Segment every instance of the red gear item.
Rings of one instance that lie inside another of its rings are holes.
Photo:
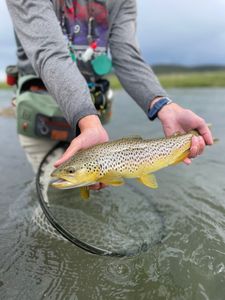
[[[17,77],[13,76],[15,75],[7,74],[6,81],[6,83],[10,86],[16,85],[17,81]]]

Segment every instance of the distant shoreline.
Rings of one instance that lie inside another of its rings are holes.
[[[10,85],[9,87],[5,82],[0,82],[0,89],[11,89]]]
[[[225,71],[199,71],[197,72],[192,72],[170,73],[166,74],[160,73],[162,74],[156,74],[160,82],[164,88],[179,88],[212,87],[225,87]],[[113,89],[121,89],[121,86],[118,80],[115,75],[110,75],[108,78],[110,79],[111,85]]]
[[[225,87],[225,70],[202,70],[194,71],[191,68],[190,71],[178,69],[171,69],[171,71],[161,68],[157,68],[159,69],[153,67],[158,78],[160,82],[164,88],[183,88],[206,87]],[[117,90],[122,88],[116,76],[113,74],[106,77],[110,80],[112,88]],[[10,89],[12,88],[5,83],[0,81],[0,90],[6,89]]]

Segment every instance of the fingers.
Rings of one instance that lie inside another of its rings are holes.
[[[195,158],[198,154],[198,137],[194,136],[192,139],[192,143],[191,145],[189,158]]]
[[[97,183],[88,187],[90,191],[91,190],[100,190],[101,186],[100,183]]]
[[[200,134],[203,138],[206,145],[212,145],[213,143],[213,139],[212,134],[207,124],[206,123],[203,119],[200,119],[200,123],[198,127],[196,128]]]
[[[88,189],[93,190],[100,190],[108,186],[102,183],[97,183],[88,187],[90,188]]]
[[[197,157],[197,156],[202,154],[205,148],[205,142],[202,136],[194,136],[192,139],[192,143],[191,145],[189,158],[193,158]]]
[[[194,136],[192,139],[192,143],[189,156],[188,158],[184,159],[184,163],[187,165],[190,165],[191,163],[191,158],[193,158],[197,157],[197,156],[202,154],[205,148],[205,142],[202,136]]]
[[[54,167],[57,167],[66,161],[70,158],[77,152],[81,149],[81,147],[80,136],[79,136],[73,140],[70,145],[67,149],[63,155],[59,160],[55,162]]]
[[[183,162],[187,165],[190,165],[192,162],[190,158],[186,158],[186,160],[185,158]]]
[[[198,155],[201,155],[203,152],[205,148],[206,144],[204,138],[201,136],[199,136],[198,139],[198,148],[199,146],[198,151]]]
[[[174,106],[170,105],[170,110],[164,111],[163,115],[159,116],[159,118],[162,124],[164,131],[166,137],[170,137],[177,132],[186,133],[191,131],[192,129],[198,131],[200,136],[195,136],[192,138],[192,142],[189,157],[184,160],[184,163],[189,164],[191,163],[191,158],[195,158],[197,156],[202,154],[204,150],[206,145],[213,145],[213,138],[210,130],[204,119],[201,118],[190,110],[183,109],[183,108],[176,105]]]

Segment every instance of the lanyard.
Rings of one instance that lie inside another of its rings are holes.
[[[61,24],[62,30],[64,35],[67,36],[70,45],[71,43],[71,46],[74,39],[74,30],[69,26],[68,21],[66,17],[65,9],[71,9],[72,12],[73,10],[74,16],[76,19],[77,10],[75,6],[75,10],[73,7],[68,7],[68,4],[67,6],[66,1],[60,1],[61,13]],[[87,2],[88,18],[88,29],[87,40],[89,44],[89,45],[93,42],[95,41],[95,19],[90,8],[92,6],[90,5],[92,1],[88,0]]]

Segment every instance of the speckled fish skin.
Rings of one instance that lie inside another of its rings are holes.
[[[125,138],[97,145],[85,150],[80,151],[54,171],[51,175],[56,178],[62,179],[73,183],[73,187],[79,187],[92,184],[98,182],[102,182],[114,186],[123,185],[123,178],[136,178],[142,183],[152,188],[157,188],[157,184],[154,177],[151,173],[170,165],[178,163],[188,156],[191,145],[191,140],[194,135],[199,135],[194,130],[186,134],[175,135],[169,138],[151,139],[143,139],[140,137]],[[55,184],[55,188],[63,188],[63,180],[60,187]]]

